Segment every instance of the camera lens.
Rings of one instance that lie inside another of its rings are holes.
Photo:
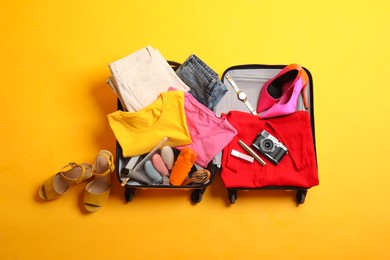
[[[272,140],[268,139],[263,139],[261,144],[262,148],[265,152],[272,152],[273,148],[274,148],[274,144]]]

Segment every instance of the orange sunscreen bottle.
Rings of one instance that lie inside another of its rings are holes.
[[[170,177],[170,183],[173,185],[177,186],[181,185],[186,178],[194,164],[196,159],[197,155],[192,149],[188,147],[184,147],[176,160],[171,172]]]

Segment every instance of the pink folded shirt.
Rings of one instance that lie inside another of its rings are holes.
[[[207,167],[208,163],[212,160],[214,156],[222,150],[225,146],[229,144],[233,137],[237,135],[237,130],[224,118],[218,118],[215,113],[195,99],[190,93],[185,93],[185,98],[184,105],[188,129],[193,143],[187,146],[194,150],[197,154],[196,164],[197,164],[203,167]],[[176,147],[179,150],[186,146]],[[173,88],[169,89],[173,91]]]

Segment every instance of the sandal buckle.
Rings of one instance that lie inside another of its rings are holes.
[[[73,162],[69,162],[69,164],[67,164],[73,168],[79,165],[76,164],[78,163]]]

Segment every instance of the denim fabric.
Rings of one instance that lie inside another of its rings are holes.
[[[191,93],[195,99],[213,111],[218,103],[225,94],[227,92],[227,88],[221,81],[218,77],[217,73],[215,72],[198,57],[193,54],[176,70],[176,73],[183,82],[190,87],[189,93]]]

